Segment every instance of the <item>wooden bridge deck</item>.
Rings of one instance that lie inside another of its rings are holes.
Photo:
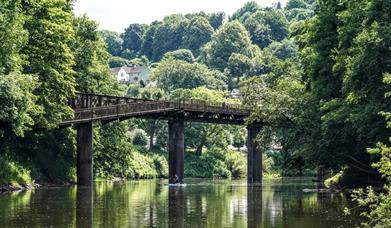
[[[79,93],[76,98],[69,99],[70,106],[74,109],[74,118],[63,121],[60,125],[64,126],[95,121],[109,122],[116,120],[123,120],[131,118],[148,118],[169,120],[180,117],[187,121],[212,123],[231,124],[244,124],[245,118],[250,114],[250,110],[236,104],[204,102],[200,100],[180,101],[154,100],[125,97],[88,94],[83,94]]]

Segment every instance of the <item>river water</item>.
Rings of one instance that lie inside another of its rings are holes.
[[[230,181],[229,180],[186,179],[187,186],[181,187],[169,187],[166,180],[150,180],[119,182],[96,182],[93,189],[75,187],[42,189],[18,193],[0,194],[0,227],[130,227],[210,227],[214,228],[225,227],[290,227],[307,228],[354,227],[360,225],[360,218],[356,215],[344,216],[342,210],[346,207],[351,208],[355,206],[342,194],[322,194],[314,192],[303,192],[303,189],[314,189],[315,185],[310,179],[296,178],[286,178],[277,180],[264,180],[263,187],[248,187],[245,180]]]

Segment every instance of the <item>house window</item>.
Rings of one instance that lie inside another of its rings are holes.
[[[134,81],[138,81],[138,77],[134,77]]]

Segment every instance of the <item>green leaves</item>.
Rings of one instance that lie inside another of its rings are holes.
[[[205,61],[208,66],[222,71],[227,67],[228,60],[233,53],[237,53],[249,56],[251,56],[251,41],[249,37],[249,34],[242,24],[237,21],[227,22],[214,33],[210,42],[205,45],[202,56],[205,58]]]
[[[245,26],[248,30],[250,32],[252,41],[260,47],[264,48],[274,41],[281,41],[288,36],[288,22],[282,12],[278,10],[268,9],[270,10],[259,10],[252,14],[244,23]]]
[[[105,49],[105,45],[98,32],[96,23],[85,16],[74,19],[74,25],[76,29],[76,36],[72,43],[72,51],[75,57],[76,63],[73,68],[76,73],[75,75],[76,83],[76,90],[80,92],[104,94],[118,94],[118,92],[115,88],[116,81],[112,78],[108,63],[109,55]]]
[[[14,133],[19,136],[23,136],[25,131],[34,126],[35,123],[34,118],[42,113],[42,108],[35,104],[37,97],[31,93],[39,86],[37,78],[30,75],[24,75],[16,72],[5,75],[0,74],[0,123],[10,123]],[[2,133],[4,134],[3,130],[0,130],[0,138]]]
[[[178,50],[170,52],[165,53],[162,60],[180,60],[185,61],[189,63],[193,63],[195,59],[191,50],[185,49],[178,49]]]
[[[147,27],[147,25],[137,24],[131,24],[127,29],[126,27],[125,32],[123,35],[123,50],[129,49],[130,50],[136,52],[136,53],[140,51],[142,46],[144,32],[146,31]]]
[[[75,83],[73,67],[74,63],[74,57],[70,48],[70,43],[75,39],[75,33],[72,21],[73,15],[68,1],[64,0],[44,0],[40,1],[30,1],[24,4],[24,12],[28,18],[24,26],[29,34],[28,44],[22,49],[22,53],[26,58],[27,62],[23,66],[23,73],[36,74],[41,85],[33,91],[38,98],[36,103],[43,107],[44,111],[37,121],[38,124],[43,127],[56,127],[61,120],[72,115],[72,111],[67,105],[68,98],[73,96]]]
[[[12,71],[20,69],[22,63],[22,59],[20,55],[20,49],[24,46],[27,41],[27,31],[23,27],[24,22],[26,18],[21,12],[21,7],[20,0],[13,1],[5,0],[1,0],[0,15],[0,73],[4,73],[7,74]]]
[[[182,46],[189,49],[197,56],[198,56],[201,47],[210,40],[212,35],[214,31],[213,27],[211,26],[206,18],[202,17],[195,17],[190,20],[183,37]]]
[[[220,73],[216,71],[210,70],[205,65],[198,63],[189,63],[184,61],[178,60],[162,60],[157,67],[154,72],[154,76],[158,83],[159,87],[168,92],[180,88],[187,88],[189,89],[198,87],[203,86],[214,89],[219,89],[225,87],[225,83],[221,79],[224,77]]]

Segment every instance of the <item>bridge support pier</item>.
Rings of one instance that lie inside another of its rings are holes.
[[[77,125],[77,185],[82,186],[92,186],[93,178],[93,158],[92,139],[93,135],[92,128],[92,121],[87,123],[82,123]]]
[[[183,183],[184,173],[184,121],[181,119],[174,120],[170,120],[168,123],[168,140],[169,162],[169,184],[179,183]]]
[[[259,147],[257,142],[255,141],[257,136],[261,129],[261,126],[257,125],[252,125],[247,127],[248,138],[247,139],[248,161],[248,165],[247,169],[248,173],[248,184],[259,184],[259,186],[262,182],[262,153]]]

